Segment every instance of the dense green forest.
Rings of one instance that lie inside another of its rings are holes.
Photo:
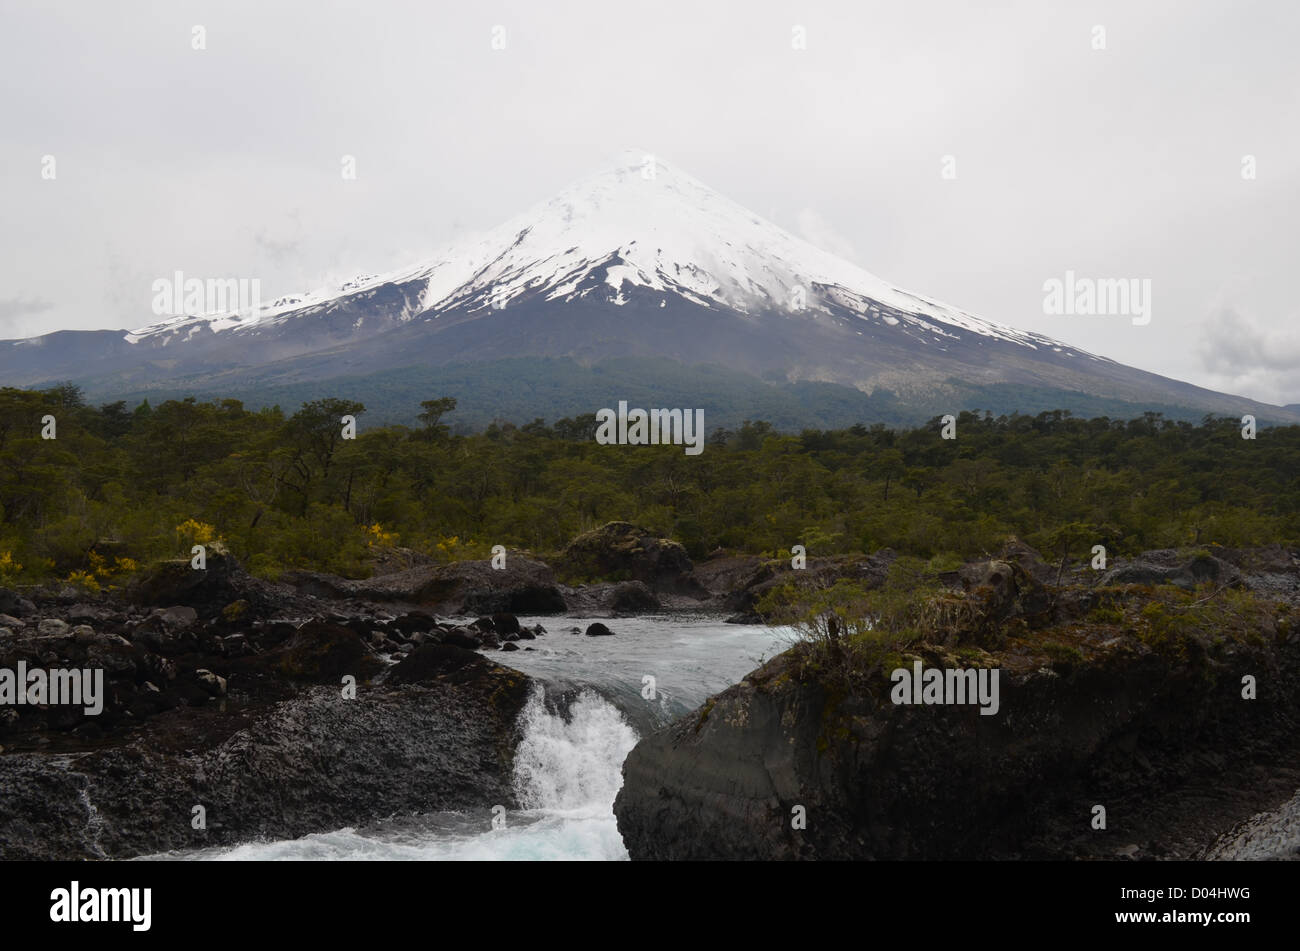
[[[961,413],[955,441],[941,439],[939,421],[909,430],[876,425],[782,435],[764,421],[713,431],[701,456],[686,456],[681,446],[605,446],[594,443],[594,415],[517,426],[498,422],[473,435],[454,435],[455,399],[431,399],[418,426],[367,427],[362,403],[336,399],[316,400],[287,415],[278,408],[249,411],[237,400],[87,405],[78,387],[66,385],[42,391],[0,388],[0,585],[64,577],[86,586],[113,584],[149,560],[188,555],[191,544],[220,540],[256,573],[269,577],[290,566],[364,575],[371,545],[397,545],[423,550],[442,560],[484,556],[495,543],[551,554],[580,532],[612,520],[634,521],[677,539],[698,559],[716,549],[777,554],[803,543],[810,556],[892,548],[941,564],[991,551],[1011,532],[1054,556],[1082,557],[1097,543],[1114,553],[1214,543],[1239,546],[1300,539],[1300,427],[1261,429],[1256,440],[1242,439],[1239,420],[1172,421],[1152,412],[1133,420],[1073,418],[1063,411],[1032,416]],[[357,417],[356,439],[344,439],[340,418]]]

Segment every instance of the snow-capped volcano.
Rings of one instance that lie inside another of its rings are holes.
[[[488,293],[504,302],[522,294],[543,291],[547,299],[569,301],[598,292],[617,305],[623,302],[622,290],[636,287],[675,294],[705,306],[716,304],[743,313],[804,309],[829,312],[821,298],[843,305],[860,304],[865,318],[873,301],[924,321],[925,315],[970,331],[1030,345],[1051,342],[1009,327],[993,324],[898,289],[862,269],[799,239],[654,156],[627,153],[620,163],[564,190],[559,195],[500,227],[470,252],[449,254],[448,261],[462,263],[433,269],[424,304],[434,311]],[[588,281],[595,272],[601,281]]]
[[[618,163],[578,182],[480,237],[447,245],[431,262],[380,276],[355,279],[340,287],[284,297],[254,312],[170,318],[129,333],[130,342],[193,335],[196,329],[242,331],[314,310],[341,298],[367,294],[386,284],[424,283],[416,305],[403,312],[403,319],[453,308],[502,309],[521,296],[543,295],[545,300],[566,302],[593,297],[620,307],[633,287],[664,292],[707,307],[717,306],[743,313],[794,311],[830,313],[833,308],[858,307],[865,319],[882,306],[898,311],[906,321],[939,337],[948,335],[947,326],[1032,347],[1055,345],[1049,339],[978,318],[902,290],[776,226],[671,165],[644,153],[626,152]]]
[[[317,386],[328,392],[330,381],[406,369],[482,363],[513,358],[560,358],[588,367],[616,358],[664,358],[686,366],[713,365],[769,382],[836,383],[866,393],[887,391],[901,403],[958,408],[990,386],[1009,385],[1033,392],[1051,407],[1097,406],[1096,397],[1134,406],[1187,407],[1230,414],[1263,407],[1118,364],[1047,338],[980,318],[900,288],[783,230],[659,158],[627,152],[617,162],[480,236],[454,242],[420,265],[319,290],[199,315],[166,318],[131,332],[62,332],[28,340],[0,342],[0,382],[17,385],[69,379],[98,381],[101,391],[132,392],[148,387]],[[1271,419],[1300,415],[1267,406]]]

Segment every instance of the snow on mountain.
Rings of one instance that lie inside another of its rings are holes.
[[[861,269],[794,236],[668,164],[632,153],[615,166],[576,184],[498,228],[461,260],[474,262],[470,269],[436,268],[431,276],[425,304],[434,311],[485,291],[510,298],[526,290],[546,289],[548,299],[565,299],[583,293],[584,278],[595,268],[606,268],[605,282],[617,292],[626,284],[679,293],[706,305],[712,302],[743,312],[792,309],[799,288],[807,295],[807,308],[826,310],[819,297],[829,294],[842,304],[874,302],[980,334],[1032,346],[1052,342],[1045,338],[976,318],[937,302],[903,291]]]
[[[70,379],[95,380],[103,393],[171,385],[239,392],[262,386],[330,387],[331,381],[397,371],[423,371],[515,360],[554,361],[535,368],[540,375],[622,359],[664,361],[692,370],[715,366],[754,380],[840,385],[928,413],[936,406],[989,406],[989,401],[1121,413],[1140,406],[1186,407],[1232,415],[1250,411],[1275,419],[1300,420],[1300,414],[1151,374],[1022,330],[981,319],[932,299],[905,291],[761,218],[667,163],[627,152],[617,162],[484,234],[453,242],[420,264],[254,305],[239,287],[238,310],[170,317],[124,335],[119,331],[60,331],[27,341],[0,341],[0,380],[27,384]],[[179,309],[179,274],[155,302]],[[493,388],[510,388],[491,375]],[[526,412],[548,412],[541,403]]]
[[[570,301],[602,292],[613,305],[625,303],[624,291],[636,287],[673,294],[705,307],[718,305],[743,314],[772,311],[828,312],[832,305],[867,319],[909,322],[936,341],[963,331],[1032,348],[1059,348],[1052,339],[974,317],[941,303],[901,289],[781,229],[667,163],[630,151],[611,167],[577,183],[478,238],[453,242],[424,264],[306,294],[286,296],[256,310],[231,314],[172,317],[127,334],[127,342],[149,341],[163,345],[204,331],[241,333],[310,316],[338,300],[367,293],[384,285],[424,281],[417,305],[403,310],[403,321],[452,309],[481,310],[504,305],[523,294],[543,294],[547,301]],[[894,313],[882,316],[881,305]]]

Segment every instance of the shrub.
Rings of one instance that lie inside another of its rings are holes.
[[[22,571],[24,567],[16,561],[10,551],[4,551],[0,553],[0,585],[6,585],[14,582]]]
[[[72,571],[64,580],[65,583],[70,585],[79,590],[92,593],[98,593],[101,589],[99,582],[91,572],[83,571]]]
[[[876,588],[842,579],[829,586],[811,588],[790,583],[770,590],[757,604],[756,609],[768,624],[790,626],[803,671],[844,686],[870,675],[888,658],[924,637],[925,607],[937,591],[923,561],[913,558],[899,558],[892,564],[884,584]]]

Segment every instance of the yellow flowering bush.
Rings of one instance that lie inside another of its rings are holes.
[[[197,545],[207,545],[218,539],[218,535],[214,526],[196,520],[191,518],[186,520],[175,528],[178,540],[188,546]]]
[[[101,590],[99,582],[91,572],[83,571],[73,571],[64,579],[65,583],[86,591],[97,592]]]
[[[0,553],[0,583],[7,583],[15,579],[23,569],[23,566],[14,560],[12,553],[8,551],[4,551]]]
[[[366,527],[367,540],[370,547],[393,547],[397,545],[399,538],[398,533],[385,531],[380,523],[377,522]]]

